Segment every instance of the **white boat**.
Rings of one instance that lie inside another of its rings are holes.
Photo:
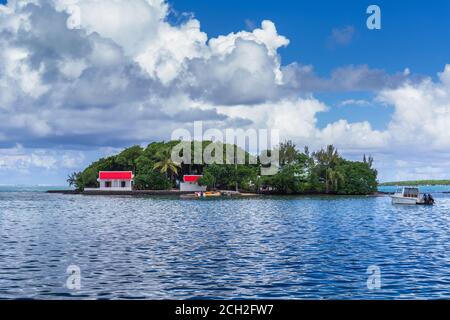
[[[433,205],[434,201],[433,197],[429,194],[424,194],[420,193],[419,188],[415,187],[399,187],[393,196],[391,196],[393,204],[414,205]]]

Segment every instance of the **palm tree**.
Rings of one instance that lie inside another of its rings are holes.
[[[298,157],[298,152],[296,148],[296,145],[290,140],[288,140],[283,143],[281,143],[279,149],[279,153],[280,163],[282,167],[286,165],[289,165],[295,162],[295,161]]]
[[[330,187],[329,189],[330,185],[333,181],[329,178],[335,178],[337,173],[333,170],[339,158],[338,150],[332,145],[328,145],[325,151],[323,148],[319,151],[314,153],[313,156],[317,160],[318,164],[324,168],[324,177],[325,181],[326,193],[329,193]]]
[[[369,156],[367,159],[365,154],[364,153],[363,159],[363,163],[364,163],[368,164],[369,168],[372,168],[374,159],[372,156]]]
[[[78,190],[82,191],[84,188],[84,183],[82,180],[82,173],[80,172],[73,172],[72,174],[68,175],[67,180],[66,180],[68,183],[70,187],[75,187],[77,191]]]
[[[333,167],[336,163],[339,158],[339,155],[337,149],[332,145],[328,145],[325,154],[325,159],[327,167]]]
[[[71,173],[73,174],[68,175],[67,180],[66,180],[71,187],[76,185],[76,182],[79,174],[76,172]]]
[[[339,186],[344,180],[345,179],[342,173],[331,168],[328,168],[326,172],[327,179],[326,180],[326,193],[330,193],[330,190],[334,191],[338,191]]]
[[[181,165],[173,161],[171,157],[171,150],[169,149],[165,149],[156,156],[160,160],[154,165],[153,170],[158,170],[162,173],[166,175],[167,178],[170,175],[171,180],[174,176],[178,176],[178,171],[181,167]]]

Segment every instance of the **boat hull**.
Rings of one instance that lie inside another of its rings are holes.
[[[397,197],[393,196],[392,199],[392,203],[394,204],[411,205],[417,205],[419,202],[417,198],[411,198],[401,197]]]

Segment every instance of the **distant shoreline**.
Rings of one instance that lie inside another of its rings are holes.
[[[390,182],[380,183],[379,186],[449,186],[450,184],[450,180],[416,180],[412,181],[402,181]]]

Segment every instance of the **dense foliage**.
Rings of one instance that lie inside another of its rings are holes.
[[[98,160],[81,172],[70,175],[68,179],[69,184],[74,185],[77,189],[92,188],[98,187],[97,177],[99,171],[133,171],[135,175],[134,188],[140,190],[163,190],[175,188],[184,174],[203,174],[200,183],[210,189],[237,190],[284,194],[318,193],[337,194],[369,194],[377,191],[377,171],[372,168],[373,159],[364,157],[362,162],[350,161],[342,158],[333,146],[312,153],[306,148],[301,153],[290,140],[279,145],[279,165],[277,174],[266,176],[260,175],[261,167],[260,157],[256,158],[256,164],[193,164],[175,163],[171,158],[171,150],[180,141],[156,142],[149,145],[145,148],[135,146],[126,149],[119,154]],[[210,142],[204,142],[199,146],[203,149],[213,146]],[[247,161],[252,156],[245,152]],[[227,161],[227,156],[224,150],[223,159]],[[234,163],[234,159],[229,159],[228,163]],[[231,146],[236,150],[237,146]]]

